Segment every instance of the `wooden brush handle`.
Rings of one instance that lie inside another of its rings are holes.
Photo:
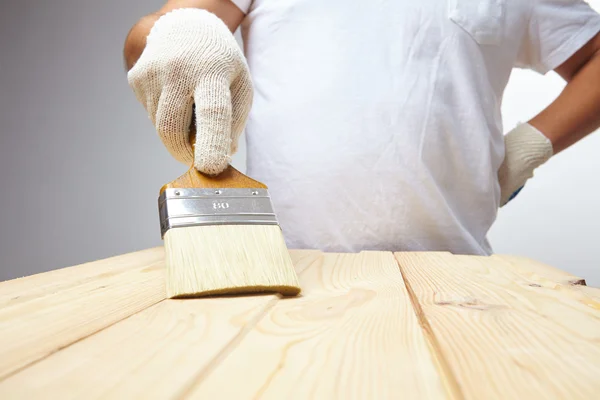
[[[218,175],[212,176],[200,172],[192,165],[190,169],[184,174],[173,181],[163,186],[160,190],[161,193],[168,188],[252,188],[267,189],[267,186],[243,174],[230,165],[223,172]],[[190,131],[190,143],[195,144],[195,128]]]
[[[160,191],[161,194],[166,188],[262,188],[266,190],[267,186],[259,182],[248,177],[229,165],[225,171],[218,175],[214,176],[207,175],[200,172],[193,166],[184,174],[173,181],[163,186]]]

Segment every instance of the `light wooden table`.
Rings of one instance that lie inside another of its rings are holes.
[[[534,261],[508,256],[477,257],[455,256],[445,253],[393,253],[328,254],[315,251],[291,251],[304,291],[299,298],[285,299],[272,295],[176,300],[164,300],[163,248],[157,248],[0,283],[0,399],[188,399],[492,399],[600,399],[600,290],[587,287],[582,279]]]

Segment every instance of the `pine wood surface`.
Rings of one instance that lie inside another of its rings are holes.
[[[102,261],[75,267],[68,271],[57,271],[1,283],[0,290],[7,304],[0,308],[0,380],[37,361],[52,354],[85,337],[91,335],[160,301],[165,298],[163,262],[164,253],[161,247],[152,250]]]
[[[584,286],[584,279],[526,258],[500,255],[489,257],[456,256],[448,253],[410,253],[364,252],[357,254],[338,254],[307,250],[289,251],[302,285],[302,295],[291,299],[272,294],[173,300],[165,297],[164,249],[156,248],[0,283],[0,399],[123,399],[197,399],[501,399],[595,399],[600,391],[600,289]]]
[[[189,397],[195,399],[221,398],[236,399],[248,398],[281,399],[391,399],[400,396],[406,399],[431,399],[446,398],[445,391],[408,296],[396,263],[391,253],[362,253],[358,255],[339,254],[315,255],[303,260],[300,276],[301,286],[306,288],[301,299],[289,299],[279,302],[262,318],[233,352],[214,368],[213,372],[192,389]],[[245,377],[229,385],[232,376]]]
[[[437,348],[452,369],[465,399],[597,399],[600,388],[600,303],[574,289],[559,276],[543,277],[537,274],[539,265],[532,267],[537,273],[525,272],[531,263],[521,258],[518,268],[499,257],[454,256],[447,253],[398,253],[396,257],[410,287],[423,319],[437,340]]]

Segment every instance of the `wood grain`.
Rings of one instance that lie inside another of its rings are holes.
[[[165,300],[92,336],[80,341],[0,383],[0,399],[35,399],[39,398],[74,399],[177,399],[184,395],[192,384],[202,375],[212,362],[217,362],[241,341],[246,333],[278,298],[274,295],[177,300]]]
[[[567,272],[548,265],[544,263],[524,257],[507,255],[493,255],[492,258],[500,260],[506,267],[510,268],[516,273],[526,279],[533,279],[537,281],[543,281],[547,285],[556,284],[553,288],[557,291],[565,291],[567,295],[588,306],[600,310],[600,289],[587,286],[584,279],[571,274]]]
[[[425,324],[429,325],[439,347],[439,351],[452,369],[465,397],[469,399],[587,399],[596,398],[600,390],[600,310],[593,304],[585,304],[569,285],[558,284],[535,273],[527,277],[515,271],[498,257],[479,257],[455,256],[445,253],[397,253],[396,257],[412,294],[419,303]]]
[[[0,308],[25,302],[34,299],[38,299],[44,296],[54,294],[71,287],[95,280],[101,279],[135,267],[155,264],[164,260],[164,250],[162,246],[104,259],[75,266],[63,268],[16,279],[0,282]]]
[[[315,258],[308,255],[302,261],[308,266],[299,274],[303,292],[301,298],[280,300],[249,333],[236,349],[205,375],[189,393],[188,398],[203,399],[215,398],[232,399],[405,399],[448,398],[406,291],[396,263],[391,253],[366,252],[354,255],[326,254]]]
[[[44,275],[35,276],[21,280],[6,282],[0,285],[6,305],[0,309],[0,379],[5,378],[28,365],[148,307],[164,299],[165,291],[163,256],[162,250],[156,249],[134,256],[128,255]],[[6,300],[17,293],[21,293],[8,302]]]
[[[475,257],[436,253],[399,253],[365,252],[358,254],[325,254],[313,250],[289,252],[304,291],[299,297],[282,299],[276,295],[244,296],[164,301],[164,250],[157,248],[52,272],[0,283],[0,399],[59,398],[232,399],[349,399],[444,398],[463,399],[595,399],[600,390],[600,290],[577,284],[580,278],[526,258],[507,256]]]
[[[543,278],[562,284],[571,285],[586,285],[585,279],[571,274],[565,271],[556,268],[535,260],[520,256],[504,255],[493,255],[492,258],[501,260],[506,263],[516,272],[531,277],[537,276]]]
[[[584,297],[580,301],[585,304],[596,308],[600,311],[600,288],[585,286],[577,285],[579,286],[574,286],[569,289],[577,293]]]

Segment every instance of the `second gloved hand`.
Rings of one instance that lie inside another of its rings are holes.
[[[553,148],[549,139],[544,136],[541,132],[531,125],[527,123],[522,123],[506,135],[504,139],[505,143],[505,158],[499,170],[498,175],[501,191],[501,206],[503,206],[514,197],[525,184],[527,180],[531,178],[535,169],[547,161],[553,154]]]
[[[253,89],[246,62],[242,52],[228,28],[217,16],[204,10],[196,9],[177,9],[166,14],[158,19],[148,35],[145,49],[136,63],[128,73],[128,80],[137,98],[145,107],[162,141],[172,156],[188,165],[193,164],[199,171],[209,174],[218,174],[226,168],[236,150],[239,137],[243,130],[252,103]],[[193,105],[196,113],[196,144],[194,149],[188,140],[193,114]]]

